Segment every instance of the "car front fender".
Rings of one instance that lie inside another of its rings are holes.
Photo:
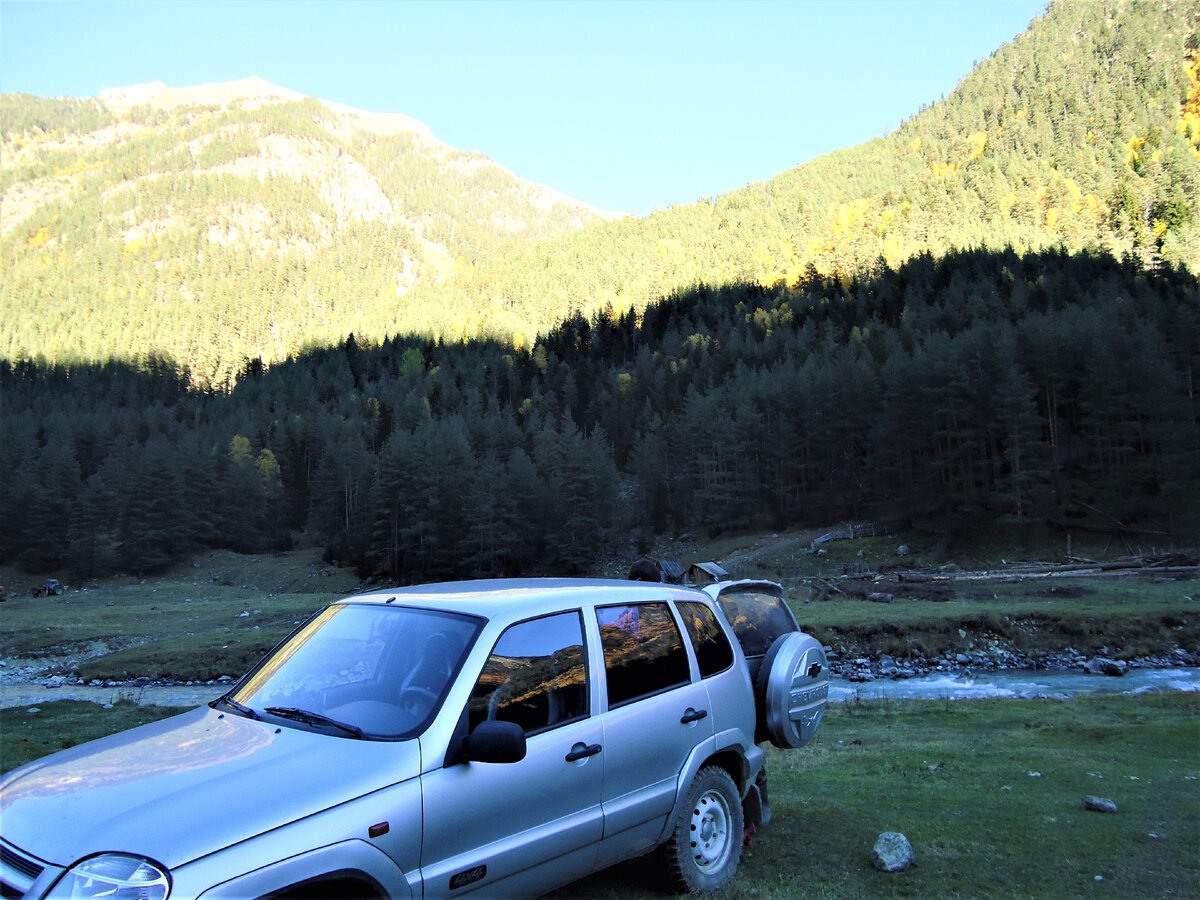
[[[413,897],[412,886],[387,854],[365,841],[355,839],[340,842],[308,851],[263,867],[216,885],[198,894],[189,889],[190,874],[185,866],[173,888],[171,897],[196,897],[205,900],[243,900],[284,892],[292,886],[327,879],[360,881],[377,891],[380,896],[398,900]]]

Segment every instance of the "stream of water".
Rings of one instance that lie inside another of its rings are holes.
[[[1064,698],[1083,694],[1106,693],[1137,693],[1151,691],[1200,691],[1200,668],[1170,668],[1166,669],[1131,669],[1123,676],[1115,677],[1071,671],[1033,670],[1004,671],[969,674],[940,673],[909,679],[885,679],[856,683],[835,679],[831,684],[830,700],[837,703],[857,699],[947,699],[1000,698],[1024,699],[1037,698]]]
[[[880,679],[854,683],[841,679],[831,680],[830,702],[844,702],[859,699],[964,699],[993,697],[1019,699],[1038,698],[1061,698],[1092,693],[1136,693],[1150,691],[1181,691],[1200,692],[1200,668],[1172,668],[1168,669],[1133,669],[1121,677],[1057,671],[1010,671],[967,674],[942,673],[907,679]],[[57,700],[80,700],[106,705],[124,699],[147,705],[194,707],[208,702],[226,691],[228,686],[216,685],[112,687],[73,685],[51,687],[35,684],[0,684],[0,708],[30,707]]]

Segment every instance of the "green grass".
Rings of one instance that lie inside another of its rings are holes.
[[[1200,647],[1200,580],[1158,582],[1149,577],[1060,579],[988,584],[964,580],[935,585],[889,581],[838,582],[849,594],[818,601],[813,579],[786,574],[795,561],[827,567],[804,552],[814,533],[787,533],[720,539],[704,549],[730,565],[733,574],[782,579],[802,625],[824,642],[854,656],[887,653],[900,659],[918,654],[928,657],[983,648],[998,640],[1032,656],[1072,647],[1085,654],[1129,658]],[[87,679],[124,681],[139,678],[204,681],[242,674],[314,609],[361,589],[354,572],[318,566],[315,551],[245,556],[222,551],[204,555],[158,578],[117,577],[87,586],[72,585],[62,596],[33,599],[27,591],[43,579],[0,567],[0,579],[15,596],[0,605],[0,657],[34,657],[104,650],[65,672]],[[882,558],[895,559],[896,536],[828,544],[832,561],[866,559],[874,568]],[[864,600],[869,589],[894,593],[897,602],[885,605]],[[909,561],[928,559],[933,550],[918,543]]]
[[[738,879],[715,900],[787,900],[791,898],[1200,897],[1200,695],[1162,695],[1081,697],[1072,700],[870,701],[833,705],[815,745],[800,752],[768,751],[770,795],[776,819],[744,853]],[[120,703],[108,711],[87,703],[62,701],[41,705],[37,714],[23,709],[0,711],[0,756],[5,770],[44,753],[179,711]],[[652,858],[619,865],[555,893],[557,900],[626,900],[662,895]],[[917,866],[899,874],[882,874],[872,867],[872,846],[880,832],[902,831],[913,844]],[[1115,816],[1085,811],[1082,796],[1099,795],[1117,803]]]
[[[715,896],[721,900],[808,898],[1145,897],[1200,897],[1200,696],[1178,694],[1037,701],[864,702],[831,706],[817,744],[794,754],[769,750],[770,795],[777,820],[745,852],[736,884]],[[623,900],[647,896],[652,861],[640,860],[599,874],[553,895],[560,900]],[[872,867],[872,845],[883,831],[901,831],[913,844],[917,866],[901,874],[882,874]],[[1118,805],[1116,816],[1084,811],[1083,795],[1106,796]]]
[[[108,653],[78,666],[77,673],[86,679],[167,678],[177,680],[209,680],[224,675],[239,676],[311,612],[340,597],[360,590],[358,578],[349,570],[333,570],[331,575],[310,574],[311,551],[277,555],[243,556],[219,551],[161,577],[142,579],[121,576],[85,587],[74,586],[61,596],[33,598],[24,592],[0,605],[0,657],[28,657],[77,653],[102,644]]]
[[[949,585],[949,600],[922,599],[927,585],[881,584],[873,589],[894,594],[895,603],[872,603],[859,596],[807,602],[808,588],[792,586],[788,594],[802,626],[830,646],[845,646],[850,653],[886,652],[902,658],[917,650],[927,656],[985,647],[989,641],[1003,640],[1014,648],[1034,656],[1071,647],[1087,655],[1101,653],[1127,659],[1161,653],[1179,647],[1195,651],[1200,644],[1200,580],[1158,582],[1142,577],[1117,579],[1094,578],[1043,580],[996,584],[961,581]]]
[[[1123,896],[1195,896],[1200,886],[1200,858],[1195,853],[1200,826],[1200,699],[1192,695],[1082,698],[1071,701],[991,701],[847,705],[833,708],[819,747],[811,755],[772,756],[771,770],[785,786],[778,830],[769,837],[787,847],[806,845],[811,856],[831,864],[822,871],[807,870],[808,896],[859,896],[877,891],[881,880],[890,887],[881,896],[1092,896],[1097,875]],[[891,880],[858,863],[881,831],[903,831],[914,845],[919,868]],[[1080,798],[1089,794],[1109,797],[1119,806],[1116,817],[1084,811]]]

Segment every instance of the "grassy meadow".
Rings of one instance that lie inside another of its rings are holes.
[[[141,578],[122,576],[82,586],[72,584],[63,595],[33,599],[26,591],[40,580],[0,571],[14,597],[0,605],[0,657],[8,660],[63,656],[62,669],[86,679],[125,681],[136,678],[208,681],[224,675],[240,676],[310,613],[335,599],[362,589],[354,571],[325,566],[312,551],[246,556],[218,550],[164,575]]]
[[[745,849],[738,879],[716,896],[722,900],[813,898],[1138,897],[1200,897],[1200,695],[1169,695],[1083,697],[1070,700],[866,701],[833,705],[815,745],[798,752],[768,751],[769,788],[776,820]],[[4,769],[76,743],[180,711],[122,702],[105,711],[92,703],[61,701],[29,709],[0,710]],[[556,900],[623,900],[664,894],[651,858],[616,866],[553,894]],[[914,846],[916,865],[903,873],[885,874],[872,868],[873,841],[884,831],[902,831]],[[1119,809],[1114,816],[1084,810],[1084,794],[1112,799]]]
[[[787,534],[724,539],[690,550],[690,559],[721,559],[733,577],[766,577],[782,582],[803,626],[824,642],[855,655],[931,656],[986,648],[999,641],[1033,657],[1071,647],[1082,653],[1127,659],[1167,652],[1174,648],[1200,650],[1200,579],[1147,575],[1123,578],[1029,579],[1014,584],[951,580],[935,584],[895,583],[897,537],[830,543],[826,557],[806,553],[811,535]],[[43,580],[0,567],[0,582],[11,597],[0,605],[0,671],[29,659],[56,657],[59,673],[120,682],[138,678],[201,682],[244,673],[311,611],[363,588],[353,570],[327,566],[312,549],[245,557],[225,551],[209,552],[163,575],[143,578],[121,576],[85,585],[73,585],[61,596],[32,598],[28,590]],[[915,543],[905,565],[931,570],[937,549]],[[830,575],[849,565],[870,570],[863,579],[835,579],[844,588],[829,592]],[[999,546],[973,564],[987,568],[1020,548]],[[867,602],[868,591],[892,592],[893,604]],[[623,576],[628,564],[611,566],[610,576]]]

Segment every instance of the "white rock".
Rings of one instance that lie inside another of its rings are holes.
[[[906,869],[914,863],[914,856],[911,844],[903,834],[898,832],[886,832],[879,835],[874,846],[874,865],[876,869],[886,872],[898,872]]]

